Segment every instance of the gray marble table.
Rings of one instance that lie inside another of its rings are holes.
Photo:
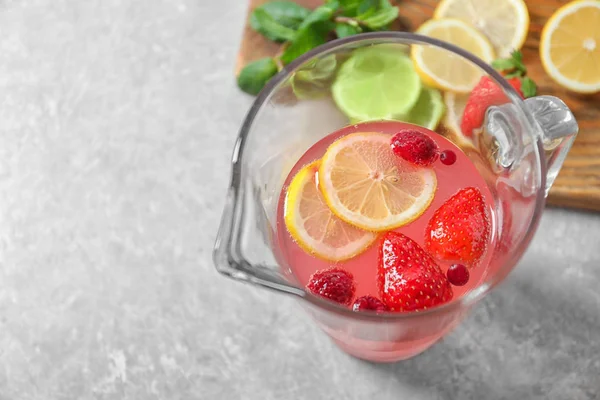
[[[333,399],[490,399],[550,399],[587,400],[600,398],[600,215],[548,208],[532,246],[514,274],[480,305],[464,324],[428,352],[412,360],[394,365],[375,365],[345,356],[301,313],[294,300],[225,279],[215,272],[210,257],[229,173],[229,158],[237,129],[252,99],[236,89],[232,73],[246,10],[245,0],[4,0],[0,6],[0,400],[107,399]]]

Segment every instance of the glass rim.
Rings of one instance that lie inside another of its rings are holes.
[[[275,89],[288,78],[296,69],[315,57],[347,45],[372,40],[381,40],[406,44],[421,44],[432,45],[454,53],[474,64],[494,79],[517,108],[520,117],[524,119],[531,129],[526,130],[537,147],[536,155],[537,165],[540,172],[540,190],[537,190],[534,211],[526,232],[519,244],[505,262],[505,264],[516,264],[530,243],[538,225],[545,202],[546,170],[544,161],[545,157],[541,137],[533,132],[541,129],[514,88],[495,70],[485,62],[469,52],[455,45],[433,38],[409,32],[388,31],[364,33],[330,41],[304,54],[285,66],[268,82],[255,99],[242,124],[233,149],[231,178],[228,190],[233,196],[232,226],[240,223],[236,219],[240,200],[242,167],[241,162],[247,137],[258,113]],[[424,310],[404,313],[382,313],[356,312],[351,309],[312,295],[304,289],[286,282],[283,288],[281,284],[266,284],[262,282],[254,282],[263,287],[299,297],[314,306],[355,319],[380,322],[411,319],[445,313],[471,306],[488,294],[501,280],[492,278],[483,282],[461,297],[441,305]],[[237,230],[237,236],[231,230],[225,245],[229,256],[250,266],[253,265],[243,257],[240,245],[241,230]]]

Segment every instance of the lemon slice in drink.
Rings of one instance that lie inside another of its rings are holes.
[[[404,225],[416,219],[427,209],[434,197],[437,182],[435,172],[430,168],[418,168],[394,155],[390,147],[391,135],[373,132],[360,132],[345,136],[332,144],[322,158],[319,173],[319,184],[324,197],[330,209],[342,220],[366,230],[375,231],[384,231]]]
[[[425,83],[431,86],[458,93],[468,93],[476,85],[483,73],[478,67],[454,53],[440,48],[424,45],[414,45],[411,50],[411,56],[417,71]],[[438,19],[428,21],[419,27],[416,33],[421,34],[449,42],[466,50],[488,63],[495,59],[494,50],[490,42],[478,31],[467,23],[457,19]]]
[[[529,14],[524,0],[442,0],[438,5],[434,13],[434,18],[456,18],[472,25],[483,33],[490,41],[494,47],[498,56],[504,58],[509,57],[512,51],[520,49],[524,43],[529,29]]]
[[[384,46],[372,46],[355,50],[351,57],[341,66],[332,87],[332,96],[338,108],[354,122],[382,119],[392,119],[397,116],[406,114],[416,103],[421,90],[421,81],[414,69],[412,62],[406,54],[398,49]]]
[[[594,0],[583,0],[569,3],[554,13],[543,29],[540,44],[540,56],[544,68],[551,78],[564,87],[579,93],[591,93],[600,92],[600,1]]]
[[[318,187],[317,176],[319,165],[319,160],[302,168],[291,181],[286,195],[284,219],[287,228],[293,238],[306,252],[330,261],[339,261],[351,258],[363,252],[377,238],[374,233],[365,231],[348,224],[334,215],[327,205]]]

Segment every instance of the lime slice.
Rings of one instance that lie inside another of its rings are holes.
[[[422,126],[431,130],[435,130],[439,123],[445,112],[445,105],[440,92],[434,89],[423,87],[420,95],[415,105],[404,120],[411,123]]]
[[[391,119],[400,115],[406,115],[417,102],[421,89],[421,81],[413,66],[411,59],[400,50],[388,47],[372,46],[356,50],[350,58],[342,65],[332,86],[332,92],[333,98],[339,109],[353,121],[361,121],[383,119]]]

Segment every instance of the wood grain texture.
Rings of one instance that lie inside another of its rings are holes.
[[[530,76],[535,80],[539,88],[539,93],[553,95],[562,99],[573,111],[579,124],[580,132],[549,195],[548,202],[554,205],[600,211],[600,93],[585,96],[570,92],[556,84],[544,71],[539,58],[539,45],[542,28],[553,12],[568,1],[564,0],[526,0],[529,10],[531,22],[528,37],[523,49],[524,61],[528,67]],[[248,62],[276,54],[279,45],[265,39],[250,28],[248,23],[245,28],[236,67],[237,72]],[[401,25],[411,31],[431,17],[438,1],[432,0],[406,0],[399,2]],[[321,4],[323,0],[295,0],[300,4],[313,8]],[[269,0],[250,0],[250,10]]]

